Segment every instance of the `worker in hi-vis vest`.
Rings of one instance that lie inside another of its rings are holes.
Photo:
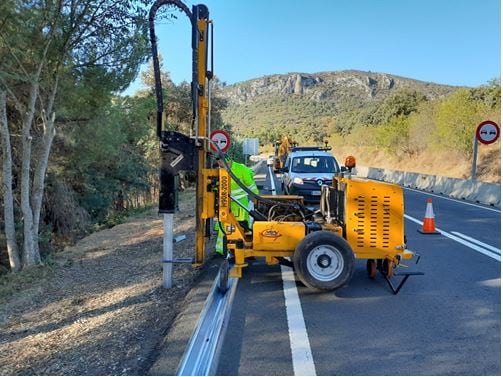
[[[248,212],[243,208],[253,209],[253,201],[249,200],[248,195],[232,178],[231,180],[230,188],[231,201],[230,210],[238,222],[239,222],[246,228],[251,228],[251,219]],[[255,194],[260,193],[254,179],[254,171],[243,164],[233,161],[229,158],[225,157],[227,164],[232,172],[241,183]],[[215,248],[216,252],[223,255],[223,239],[224,235],[222,231],[223,224],[219,225],[217,222],[215,227],[218,229],[218,235]],[[225,168],[224,162],[218,156],[216,160],[220,168]],[[240,204],[236,203],[237,200]]]

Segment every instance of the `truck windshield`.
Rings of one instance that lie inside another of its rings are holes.
[[[300,157],[294,157],[292,163],[292,167],[291,171],[298,173],[336,173],[336,167],[335,158],[327,156],[304,156]]]

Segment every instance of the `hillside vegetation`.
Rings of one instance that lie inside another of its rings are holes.
[[[430,83],[384,74],[354,71],[331,72],[333,73],[273,75],[222,88],[222,94],[230,103],[223,113],[224,121],[234,125],[234,132],[241,137],[257,137],[266,146],[271,144],[282,135],[287,134],[303,145],[315,145],[327,140],[342,155],[346,153],[357,154],[361,163],[365,165],[407,169],[420,172],[466,178],[470,173],[474,133],[477,126],[483,120],[490,119],[499,123],[501,108],[501,90],[499,81],[494,80],[483,86],[476,88],[455,87]],[[479,178],[491,182],[500,182],[499,140],[494,146],[481,148],[479,161],[481,165]]]
[[[156,111],[152,71],[143,72],[144,88],[132,97],[118,95],[136,78],[140,67],[149,57],[147,17],[149,2],[144,0],[131,3],[108,0],[91,0],[50,2],[38,1],[18,2],[10,0],[0,2],[0,14],[4,15],[0,41],[0,158],[2,162],[0,194],[0,273],[15,272],[42,264],[50,264],[54,253],[90,231],[118,224],[129,214],[157,202],[159,154],[154,122]],[[348,153],[355,154],[360,164],[386,167],[390,164],[418,171],[446,168],[445,174],[466,175],[469,170],[474,127],[484,119],[500,120],[500,84],[495,81],[478,88],[461,88],[422,82],[389,74],[353,71],[309,74],[298,73],[268,76],[228,86],[215,78],[211,112],[212,129],[224,128],[232,133],[231,156],[239,161],[242,157],[241,141],[246,137],[258,137],[263,145],[270,146],[280,135],[287,134],[303,144],[317,144],[328,139],[339,159]],[[165,70],[163,77],[167,129],[194,135],[190,83],[174,84]],[[481,148],[479,179],[499,180],[499,144],[489,148]],[[164,16],[170,17],[171,9]]]

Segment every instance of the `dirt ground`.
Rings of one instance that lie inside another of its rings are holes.
[[[163,221],[155,209],[146,214],[129,220],[125,223],[93,234],[81,240],[77,245],[57,254],[52,263],[25,273],[22,279],[12,275],[2,282],[0,289],[0,375],[141,375],[146,373],[154,361],[158,348],[180,309],[185,295],[201,273],[203,269],[195,269],[189,264],[173,265],[173,289],[162,289],[162,247]],[[174,236],[186,235],[187,239],[174,245],[174,257],[192,257],[194,248],[194,191],[185,191],[180,201],[180,211],[175,214]]]
[[[162,289],[162,247],[163,223],[155,208],[147,214],[130,219],[126,223],[92,234],[63,252],[57,253],[51,263],[17,275],[10,274],[0,280],[0,375],[145,375],[155,361],[159,347],[181,307],[187,292],[201,274],[202,269],[193,269],[190,264],[173,265],[173,289]],[[373,161],[359,161],[364,166],[376,166],[466,178],[470,167],[452,156],[426,156],[388,166],[385,159],[376,155]],[[186,239],[174,246],[174,257],[192,257],[194,248],[194,215],[195,197],[193,189],[181,194],[180,211],[175,214],[174,236],[185,234]],[[479,164],[480,181],[500,182],[500,147],[481,153]],[[207,255],[214,255],[211,246]],[[216,263],[210,259],[207,263]]]

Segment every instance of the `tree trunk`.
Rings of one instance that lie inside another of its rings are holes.
[[[12,271],[16,272],[21,269],[21,264],[18,247],[16,239],[15,227],[13,191],[12,188],[12,159],[10,139],[10,135],[8,126],[6,106],[6,93],[0,90],[0,131],[2,143],[3,167],[3,183],[4,193],[3,197],[4,205],[4,211],[5,233],[7,245],[7,250],[9,258],[10,267]]]
[[[31,199],[33,214],[33,236],[34,242],[33,244],[35,256],[37,254],[40,262],[39,239],[39,229],[41,210],[42,206],[45,182],[45,178],[48,165],[49,157],[52,144],[56,132],[54,124],[55,120],[55,114],[52,110],[59,82],[58,77],[56,77],[51,96],[47,109],[47,113],[42,109],[43,132],[44,131],[41,144],[40,151],[37,157],[37,162],[34,173],[33,182],[32,195]]]
[[[44,128],[44,133],[42,141],[42,149],[38,158],[37,164],[35,168],[33,181],[32,196],[33,224],[33,233],[35,254],[40,255],[39,250],[38,238],[40,217],[44,191],[45,177],[48,165],[49,156],[53,140],[55,135],[54,120],[54,115],[49,119],[48,119]]]
[[[32,266],[36,264],[40,263],[40,255],[36,253],[34,246],[33,225],[33,214],[30,202],[30,192],[31,184],[30,175],[32,143],[31,128],[34,119],[36,99],[39,91],[39,86],[38,82],[33,82],[30,91],[30,95],[29,104],[27,108],[25,116],[23,118],[22,141],[22,157],[21,180],[21,207],[23,218],[23,232],[24,240],[22,258],[23,268]]]

